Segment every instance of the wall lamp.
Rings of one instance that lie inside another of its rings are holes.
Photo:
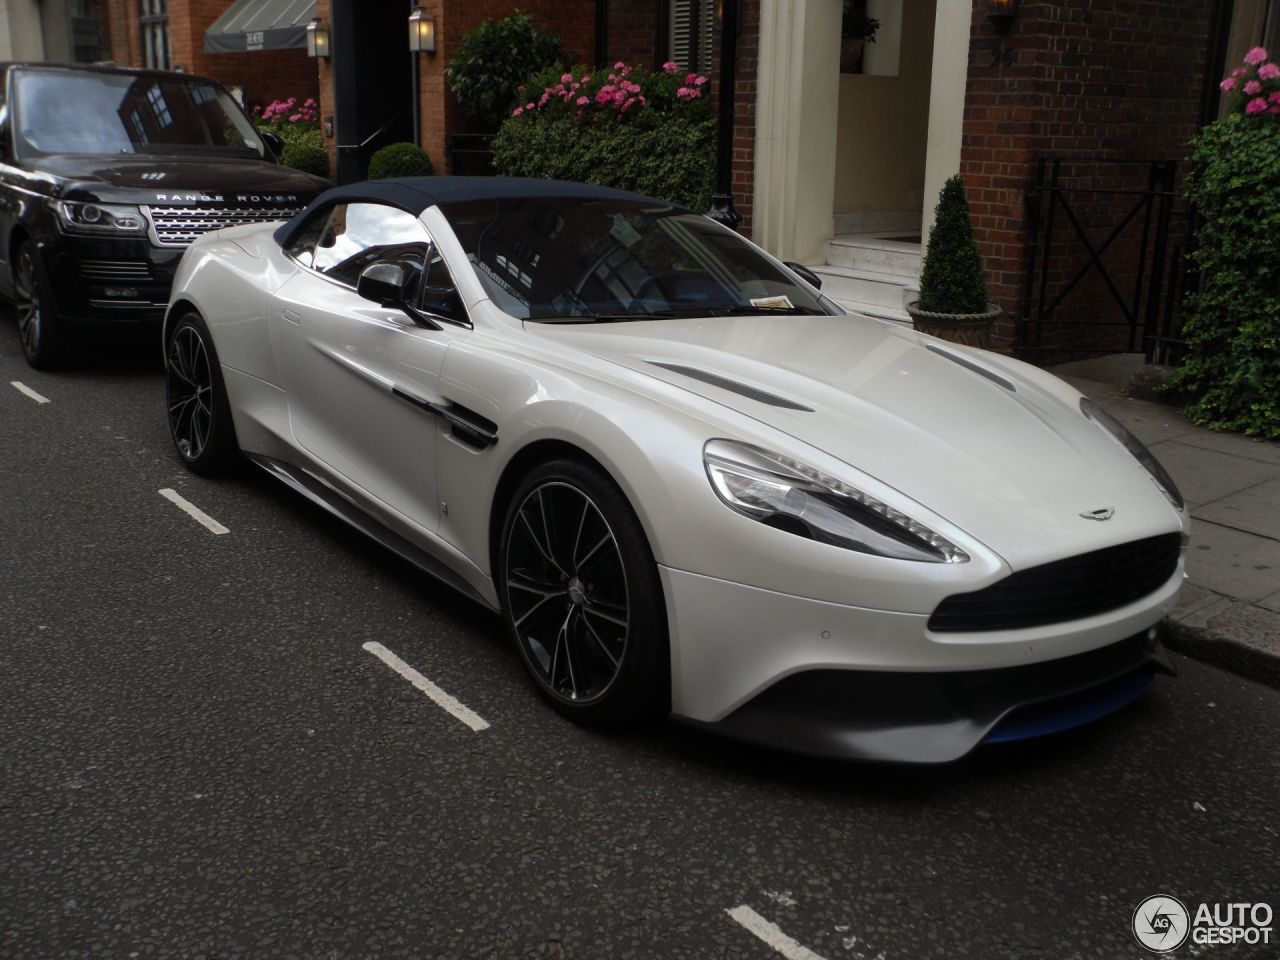
[[[1016,50],[1006,48],[1004,40],[1009,34],[1017,17],[1019,0],[990,0],[986,16],[991,25],[996,38],[991,65],[992,69],[998,65],[1010,66],[1015,62]]]
[[[435,22],[429,11],[422,7],[415,7],[409,17],[409,49],[413,52],[424,52],[428,54],[434,54],[436,50]]]
[[[991,22],[994,33],[1000,36],[1008,36],[1017,15],[1019,0],[990,0],[986,17]]]
[[[330,30],[316,17],[310,21],[306,28],[306,44],[308,57],[315,58],[327,59],[331,56],[330,47]]]

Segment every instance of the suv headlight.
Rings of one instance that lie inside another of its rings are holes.
[[[1172,478],[1149,450],[1126,427],[1091,400],[1082,397],[1080,401],[1081,413],[1108,433],[1131,453],[1147,471],[1155,483],[1170,502],[1180,511],[1185,508],[1185,501]]]
[[[54,206],[61,227],[68,232],[98,235],[108,234],[140,235],[146,233],[146,222],[139,207],[128,205],[85,203],[69,201],[57,201]]]
[[[765,524],[816,541],[877,556],[914,561],[950,563],[966,562],[971,558],[962,549],[919,522],[862,491],[795,460],[745,443],[716,439],[704,446],[704,465],[717,496],[733,510]]]

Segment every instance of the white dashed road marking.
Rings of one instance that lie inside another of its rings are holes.
[[[813,952],[782,932],[778,926],[768,921],[746,904],[725,911],[731,918],[766,944],[777,953],[789,960],[825,960],[821,956]]]
[[[402,676],[444,710],[476,732],[486,729],[491,725],[476,713],[422,675],[381,644],[376,642],[366,642],[362,648],[375,656]]]
[[[39,404],[45,404],[50,403],[50,400],[30,388],[21,382],[17,381],[11,381],[11,384],[16,390]]]
[[[171,488],[159,489],[159,494],[170,501],[215,535],[223,535],[228,534],[230,530],[188,501]]]

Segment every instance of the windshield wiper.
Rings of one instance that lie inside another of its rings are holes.
[[[529,322],[568,324],[579,324],[629,322],[642,320],[671,318],[675,316],[674,312],[669,310],[643,312],[604,314],[595,314],[572,316],[528,317]]]
[[[777,315],[784,316],[807,315],[812,316],[823,315],[821,311],[795,306],[784,308],[774,308],[759,306],[751,304],[741,305],[720,305],[706,308],[706,316],[756,316]]]

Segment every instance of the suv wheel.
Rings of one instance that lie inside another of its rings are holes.
[[[29,239],[20,242],[14,262],[15,312],[24,357],[31,366],[38,369],[47,369],[57,366],[64,354],[64,337],[41,261],[34,245]]]

